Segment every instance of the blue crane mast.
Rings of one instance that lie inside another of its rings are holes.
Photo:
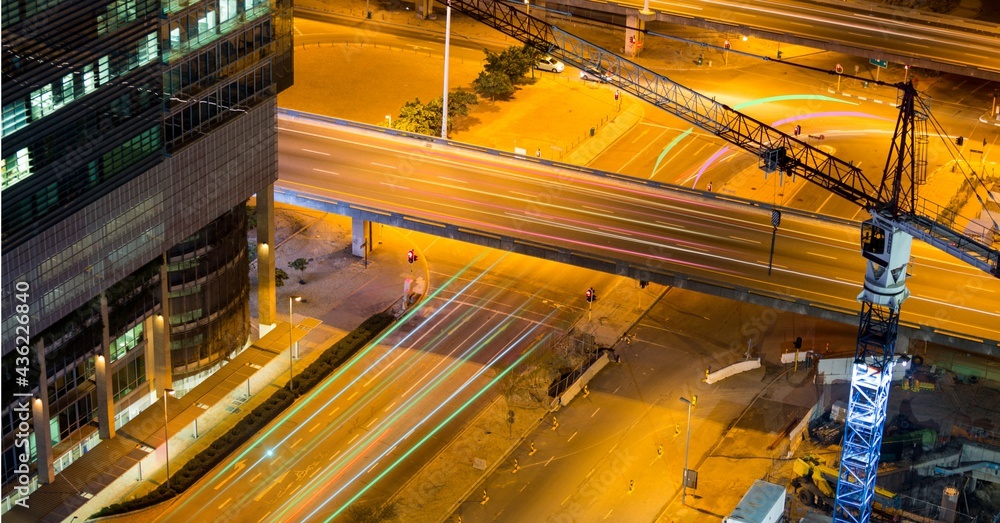
[[[858,299],[861,304],[857,341],[834,513],[835,522],[867,523],[871,517],[880,449],[890,386],[901,304],[910,295],[905,285],[912,241],[915,237],[992,275],[1000,278],[1000,251],[950,228],[939,207],[917,197],[916,188],[925,167],[924,154],[917,139],[917,125],[925,125],[927,112],[917,111],[916,91],[911,82],[894,84],[900,91],[899,115],[885,168],[877,179],[868,178],[859,168],[637,64],[527,14],[508,3],[495,0],[449,0],[451,7],[532,47],[583,70],[594,69],[604,74],[604,80],[623,91],[628,92],[757,156],[762,171],[799,176],[866,209],[872,216],[861,225],[861,252],[867,261],[864,285]]]

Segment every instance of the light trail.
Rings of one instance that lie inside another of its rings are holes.
[[[432,430],[422,438],[361,490],[347,501],[324,521],[329,522],[341,513],[376,483],[425,443],[446,425],[500,380],[515,368],[529,356],[541,345],[548,340],[548,336],[537,341],[510,365],[505,369],[497,374],[487,385],[478,391]],[[479,373],[483,372],[490,367],[485,366]]]
[[[326,483],[311,490],[318,490],[311,498],[303,501],[304,493],[284,504],[300,507],[295,512],[289,515],[290,520],[299,521],[311,517],[321,508],[360,477],[417,430],[430,420],[434,415],[468,387],[513,349],[517,347],[545,322],[526,327],[518,337],[507,344],[506,348],[491,357],[489,361],[448,396],[418,422],[379,455],[370,458],[371,464],[366,467],[335,491],[311,513],[301,519],[296,516],[322,492],[326,492],[336,478],[331,479],[332,471],[325,474],[322,479],[316,479]],[[439,374],[433,384],[429,384],[420,395],[409,399],[407,403],[414,404],[436,390],[437,386],[448,381],[452,374],[460,368],[467,359],[488,345],[501,332],[509,327],[513,320],[509,320],[496,326],[488,338],[482,339],[474,347],[470,347],[465,356],[449,364],[450,370],[446,373]],[[380,425],[391,426],[402,414],[402,408],[397,411],[392,420],[387,419]],[[519,309],[526,306],[537,297],[537,293],[526,300]],[[446,424],[447,420],[435,428],[434,433]],[[557,311],[553,310],[546,317],[546,321]],[[374,485],[375,481],[369,482],[365,490]],[[380,477],[388,472],[391,468],[383,472]]]
[[[467,271],[487,255],[485,250],[428,296],[420,305],[409,310],[391,326],[373,340],[364,348],[308,394],[294,408],[286,410],[280,418],[271,422],[271,428],[257,436],[256,440],[234,458],[229,458],[230,464],[223,467],[198,490],[203,491],[212,483],[218,480],[266,439],[328,386],[353,367],[354,363],[369,353],[384,340],[398,329],[435,297],[441,293]],[[340,392],[324,404],[295,429],[270,448],[277,448],[294,435],[325,408],[336,400],[363,376],[377,365],[393,351],[389,350],[355,378]],[[488,269],[465,285],[456,295],[445,301],[446,305],[457,299],[461,294],[469,289],[493,267],[506,257],[505,255],[490,265]],[[269,451],[254,463],[246,468],[236,481],[238,481],[268,457]],[[193,494],[177,507],[179,511],[184,508],[194,498]],[[442,307],[437,309],[423,321],[428,321],[446,307]],[[417,331],[406,334],[396,345],[397,347]]]

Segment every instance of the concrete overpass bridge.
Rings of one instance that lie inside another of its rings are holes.
[[[858,323],[856,297],[860,289],[864,266],[858,249],[859,224],[789,208],[778,208],[785,216],[776,244],[774,276],[767,275],[766,259],[771,235],[771,205],[717,193],[708,193],[555,162],[519,157],[510,153],[335,119],[283,111],[279,119],[279,164],[282,172],[274,194],[275,201],[352,217],[354,255],[363,256],[372,249],[371,223],[377,223],[708,294],[854,325]],[[949,256],[923,244],[914,244],[914,263],[920,276],[909,280],[913,295],[903,308],[900,335],[942,344],[989,356],[1000,356],[1000,311],[994,311],[1000,280],[967,266],[957,266]],[[605,211],[590,210],[580,202],[600,204]],[[835,263],[817,257],[842,258]]]

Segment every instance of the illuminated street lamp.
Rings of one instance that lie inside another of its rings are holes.
[[[390,129],[391,127],[391,114],[387,114],[385,117],[385,118],[387,121],[387,125]]]
[[[294,392],[293,375],[293,331],[292,333],[293,325],[292,312],[293,302],[301,302],[301,296],[289,296],[289,360],[290,364],[289,371],[289,388],[290,392]]]
[[[525,7],[526,11],[526,15],[530,15],[530,5],[529,0],[524,0]]]
[[[697,396],[693,395],[691,400],[681,397],[678,399],[688,405],[688,413],[687,430],[685,452],[684,467],[682,479],[682,504],[684,504],[686,500],[686,491],[688,483],[689,470],[688,467],[688,458],[690,441],[691,425],[691,413],[693,408],[697,401]]]
[[[166,470],[166,485],[169,490],[170,486],[170,479],[169,456],[169,434],[167,424],[168,424],[167,401],[167,397],[174,393],[174,389],[170,388],[165,388],[163,392],[164,424],[165,446]]]

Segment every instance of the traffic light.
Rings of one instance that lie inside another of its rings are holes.
[[[957,137],[955,141],[956,145],[960,147],[963,146],[964,142],[964,137],[960,136],[958,137]]]
[[[646,288],[649,284],[649,281],[645,280],[639,280],[639,285],[641,289],[642,289]]]
[[[802,347],[802,343],[803,341],[801,337],[796,337],[796,338],[793,343],[795,349],[801,349]]]
[[[698,56],[697,65],[701,66],[703,63],[703,55]]]
[[[408,251],[407,256],[407,262],[411,264],[415,262],[418,258],[413,249],[412,249]]]
[[[794,136],[799,136],[801,133],[801,125],[796,125],[794,128],[793,133],[794,131]]]
[[[595,292],[593,288],[592,287],[587,289],[586,294],[586,298],[587,302],[593,302],[595,299]]]
[[[731,48],[731,44],[729,40],[727,38],[724,42],[724,47],[727,51],[728,50]]]

